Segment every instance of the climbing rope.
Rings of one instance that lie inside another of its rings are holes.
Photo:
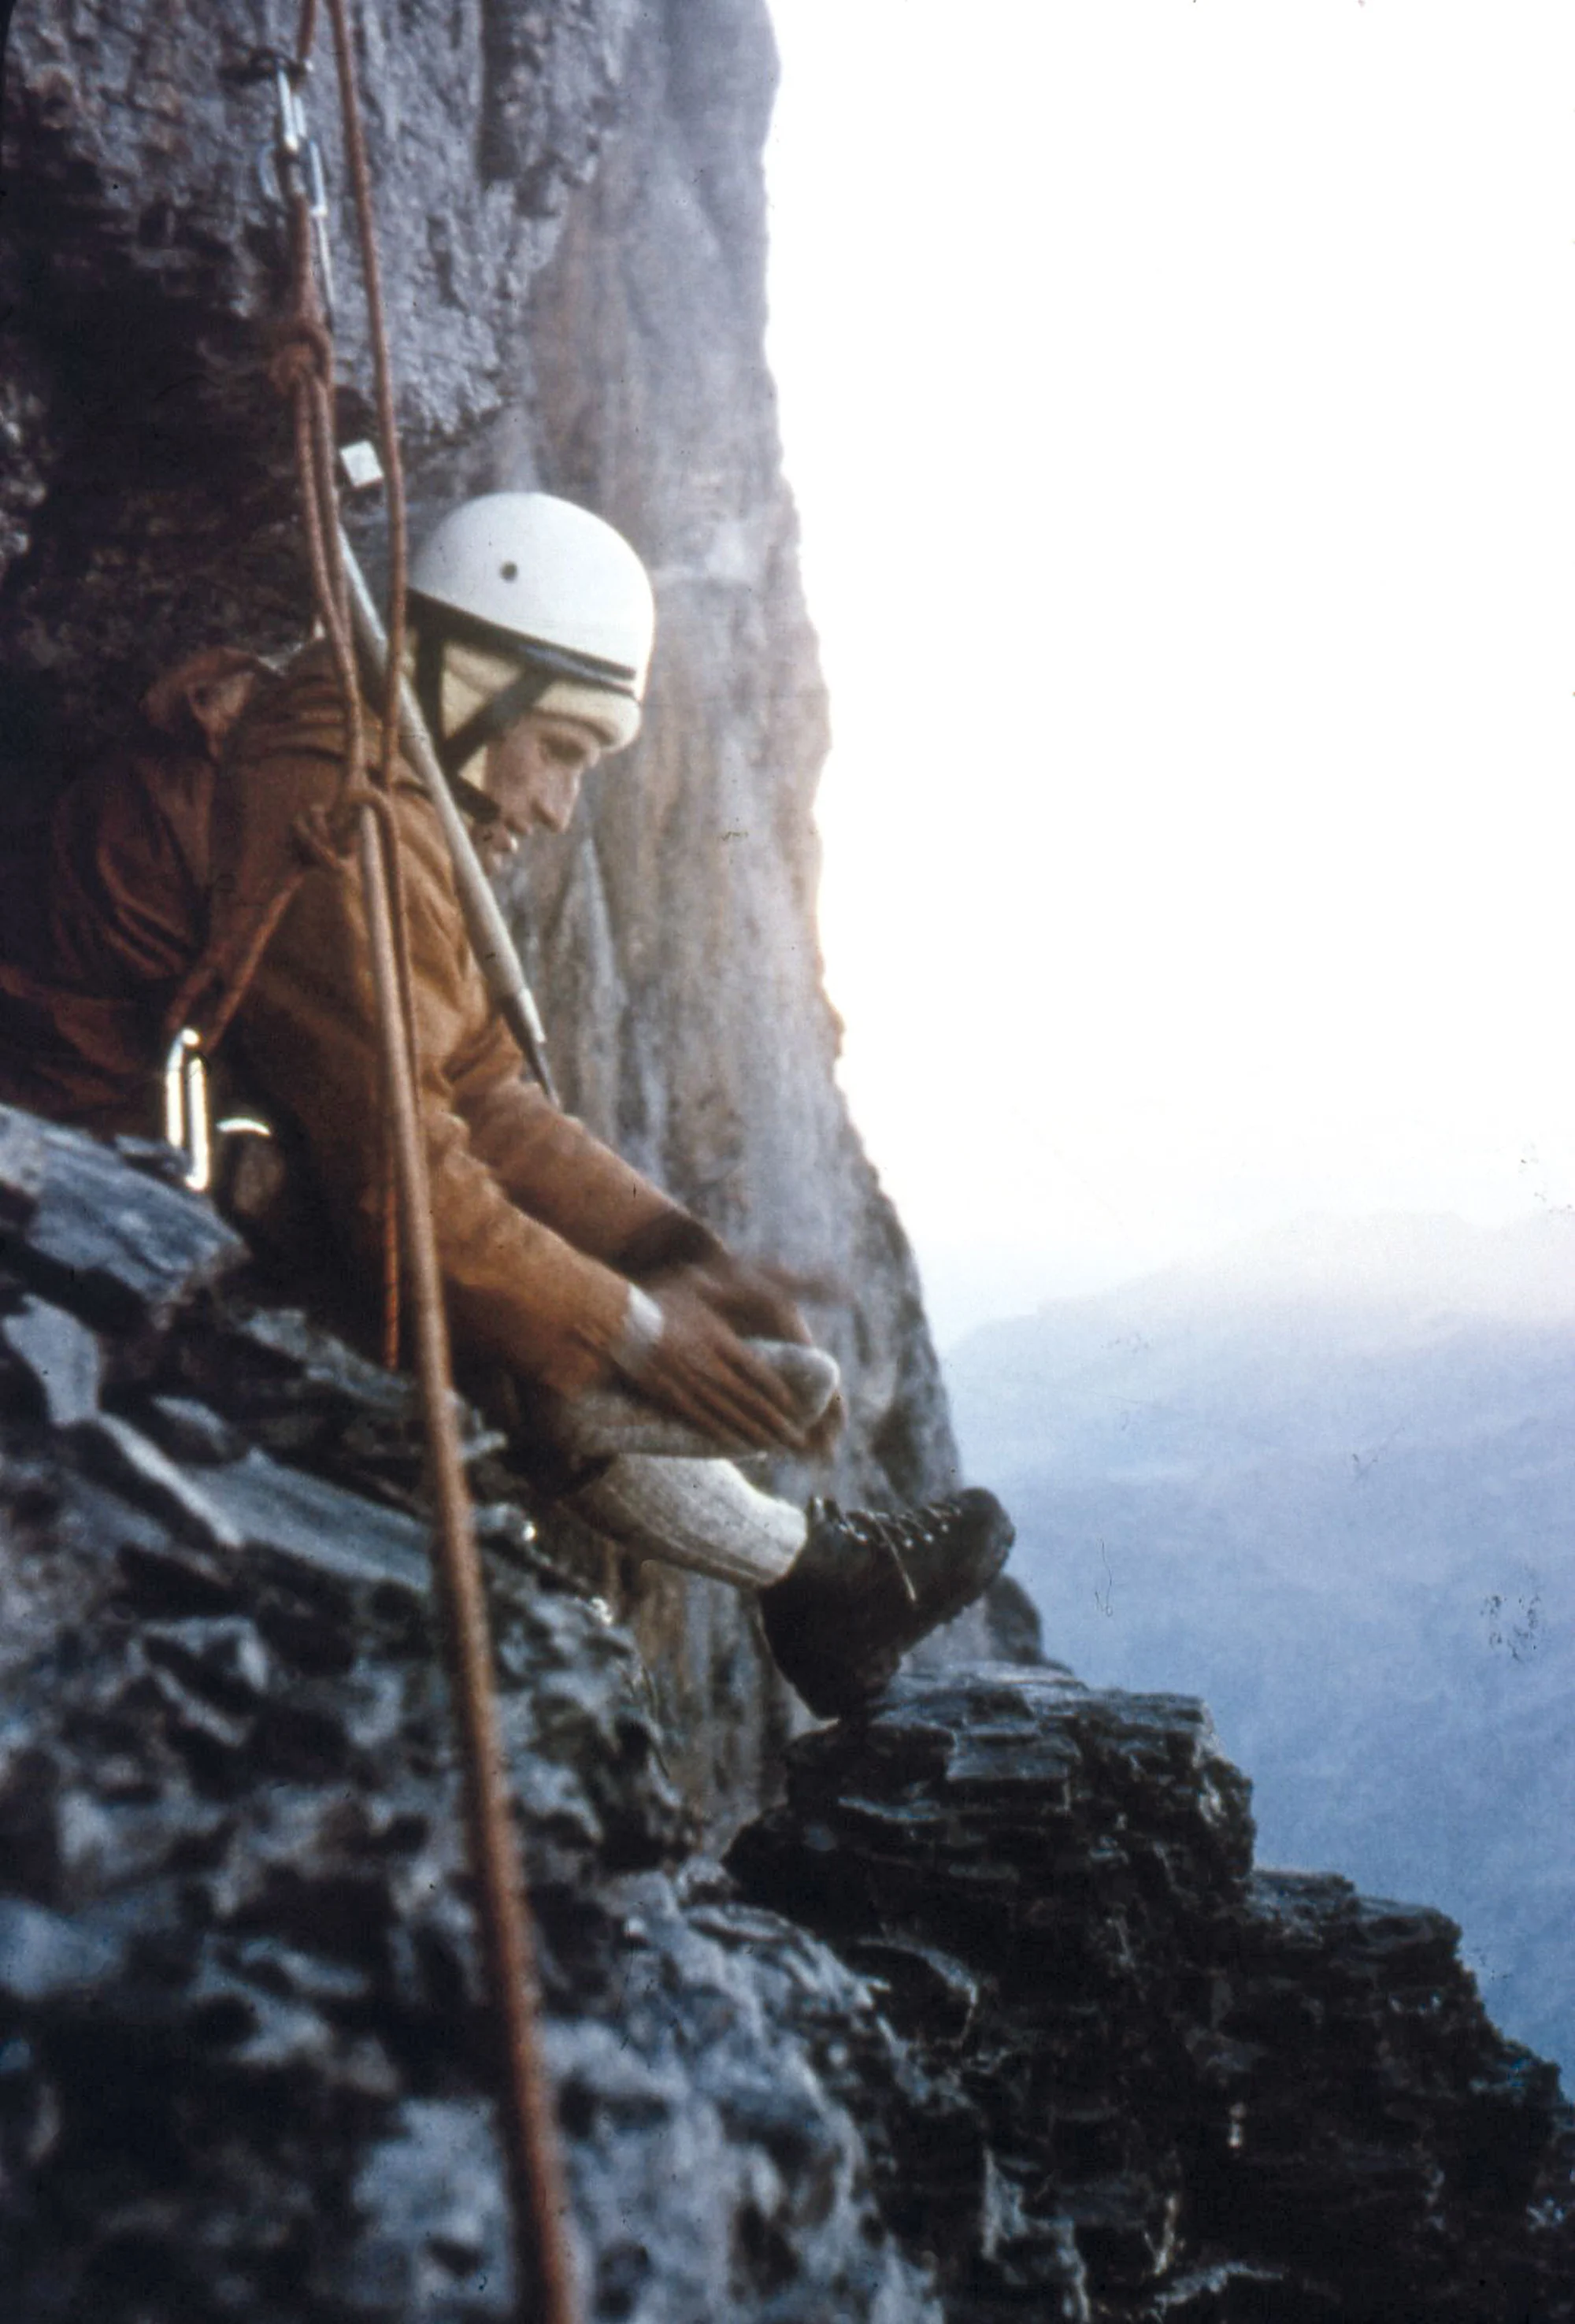
[[[388,1281],[408,1276],[417,1369],[437,1515],[435,1564],[450,1680],[459,1720],[470,1856],[476,1877],[492,1999],[502,2034],[502,2093],[521,2310],[543,2324],[577,2324],[581,2315],[566,2231],[567,2200],[553,2105],[539,2036],[539,2000],[524,1886],[498,1729],[490,1635],[468,1487],[464,1471],[425,1145],[420,1130],[416,1028],[392,783],[400,725],[406,561],[402,484],[371,191],[345,0],[327,0],[361,256],[390,522],[391,584],[379,762],[369,782],[349,585],[339,529],[333,417],[334,346],[318,269],[327,245],[314,206],[316,160],[303,150],[298,95],[280,139],[281,178],[289,219],[291,295],[272,376],[290,401],[314,608],[327,641],[344,708],[346,758],[336,803],[302,839],[343,870],[345,838],[353,838],[366,918],[390,1137],[390,1178],[398,1204],[388,1211]],[[304,0],[294,52],[280,78],[297,93],[309,72],[318,0]],[[534,2302],[522,2288],[534,2278]]]

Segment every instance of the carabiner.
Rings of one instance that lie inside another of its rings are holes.
[[[164,1069],[164,1131],[166,1141],[180,1154],[187,1164],[182,1181],[192,1192],[207,1193],[212,1181],[212,1154],[207,1073],[198,1034],[188,1026],[177,1035],[167,1055]]]

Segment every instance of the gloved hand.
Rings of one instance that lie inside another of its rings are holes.
[[[799,1279],[780,1268],[740,1259],[724,1250],[718,1255],[674,1272],[686,1280],[704,1299],[741,1335],[812,1344],[810,1333],[795,1297],[803,1286]]]
[[[714,1232],[687,1213],[676,1212],[657,1220],[631,1239],[613,1261],[632,1282],[653,1293],[677,1279],[691,1283],[741,1335],[814,1343],[797,1303],[805,1298],[829,1302],[847,1300],[847,1288],[830,1276],[797,1273],[770,1264],[740,1259]]]
[[[774,1371],[748,1347],[723,1309],[705,1268],[679,1268],[643,1287],[661,1312],[661,1329],[653,1344],[643,1350],[635,1381],[643,1394],[691,1424],[762,1449],[806,1450],[806,1435],[795,1420],[791,1395]],[[809,1340],[795,1308],[790,1310],[799,1327],[790,1334],[777,1328],[772,1336]]]

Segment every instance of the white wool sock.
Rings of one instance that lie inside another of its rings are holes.
[[[757,1490],[729,1461],[663,1457],[636,1453],[618,1455],[597,1479],[566,1497],[564,1506],[641,1557],[655,1557],[740,1586],[760,1590],[783,1578],[807,1538],[807,1518],[800,1508]]]
[[[741,1586],[764,1589],[786,1574],[805,1543],[808,1525],[802,1509],[758,1490],[719,1452],[717,1439],[664,1413],[633,1388],[616,1383],[561,1405],[554,1423],[557,1439],[573,1458],[615,1455],[599,1476],[566,1498],[567,1508],[642,1557],[656,1557]],[[795,1343],[751,1340],[749,1344],[774,1370],[791,1395],[796,1420],[806,1430],[823,1417],[841,1385],[838,1366],[825,1351]]]

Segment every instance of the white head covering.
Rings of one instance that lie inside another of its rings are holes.
[[[519,663],[464,642],[449,641],[444,655],[443,715],[445,733],[453,735],[519,676]],[[552,679],[534,706],[537,710],[578,720],[596,733],[607,752],[619,751],[633,741],[640,725],[640,706],[629,696],[598,688],[585,682],[560,678]],[[479,786],[485,748],[484,743],[459,773]]]

